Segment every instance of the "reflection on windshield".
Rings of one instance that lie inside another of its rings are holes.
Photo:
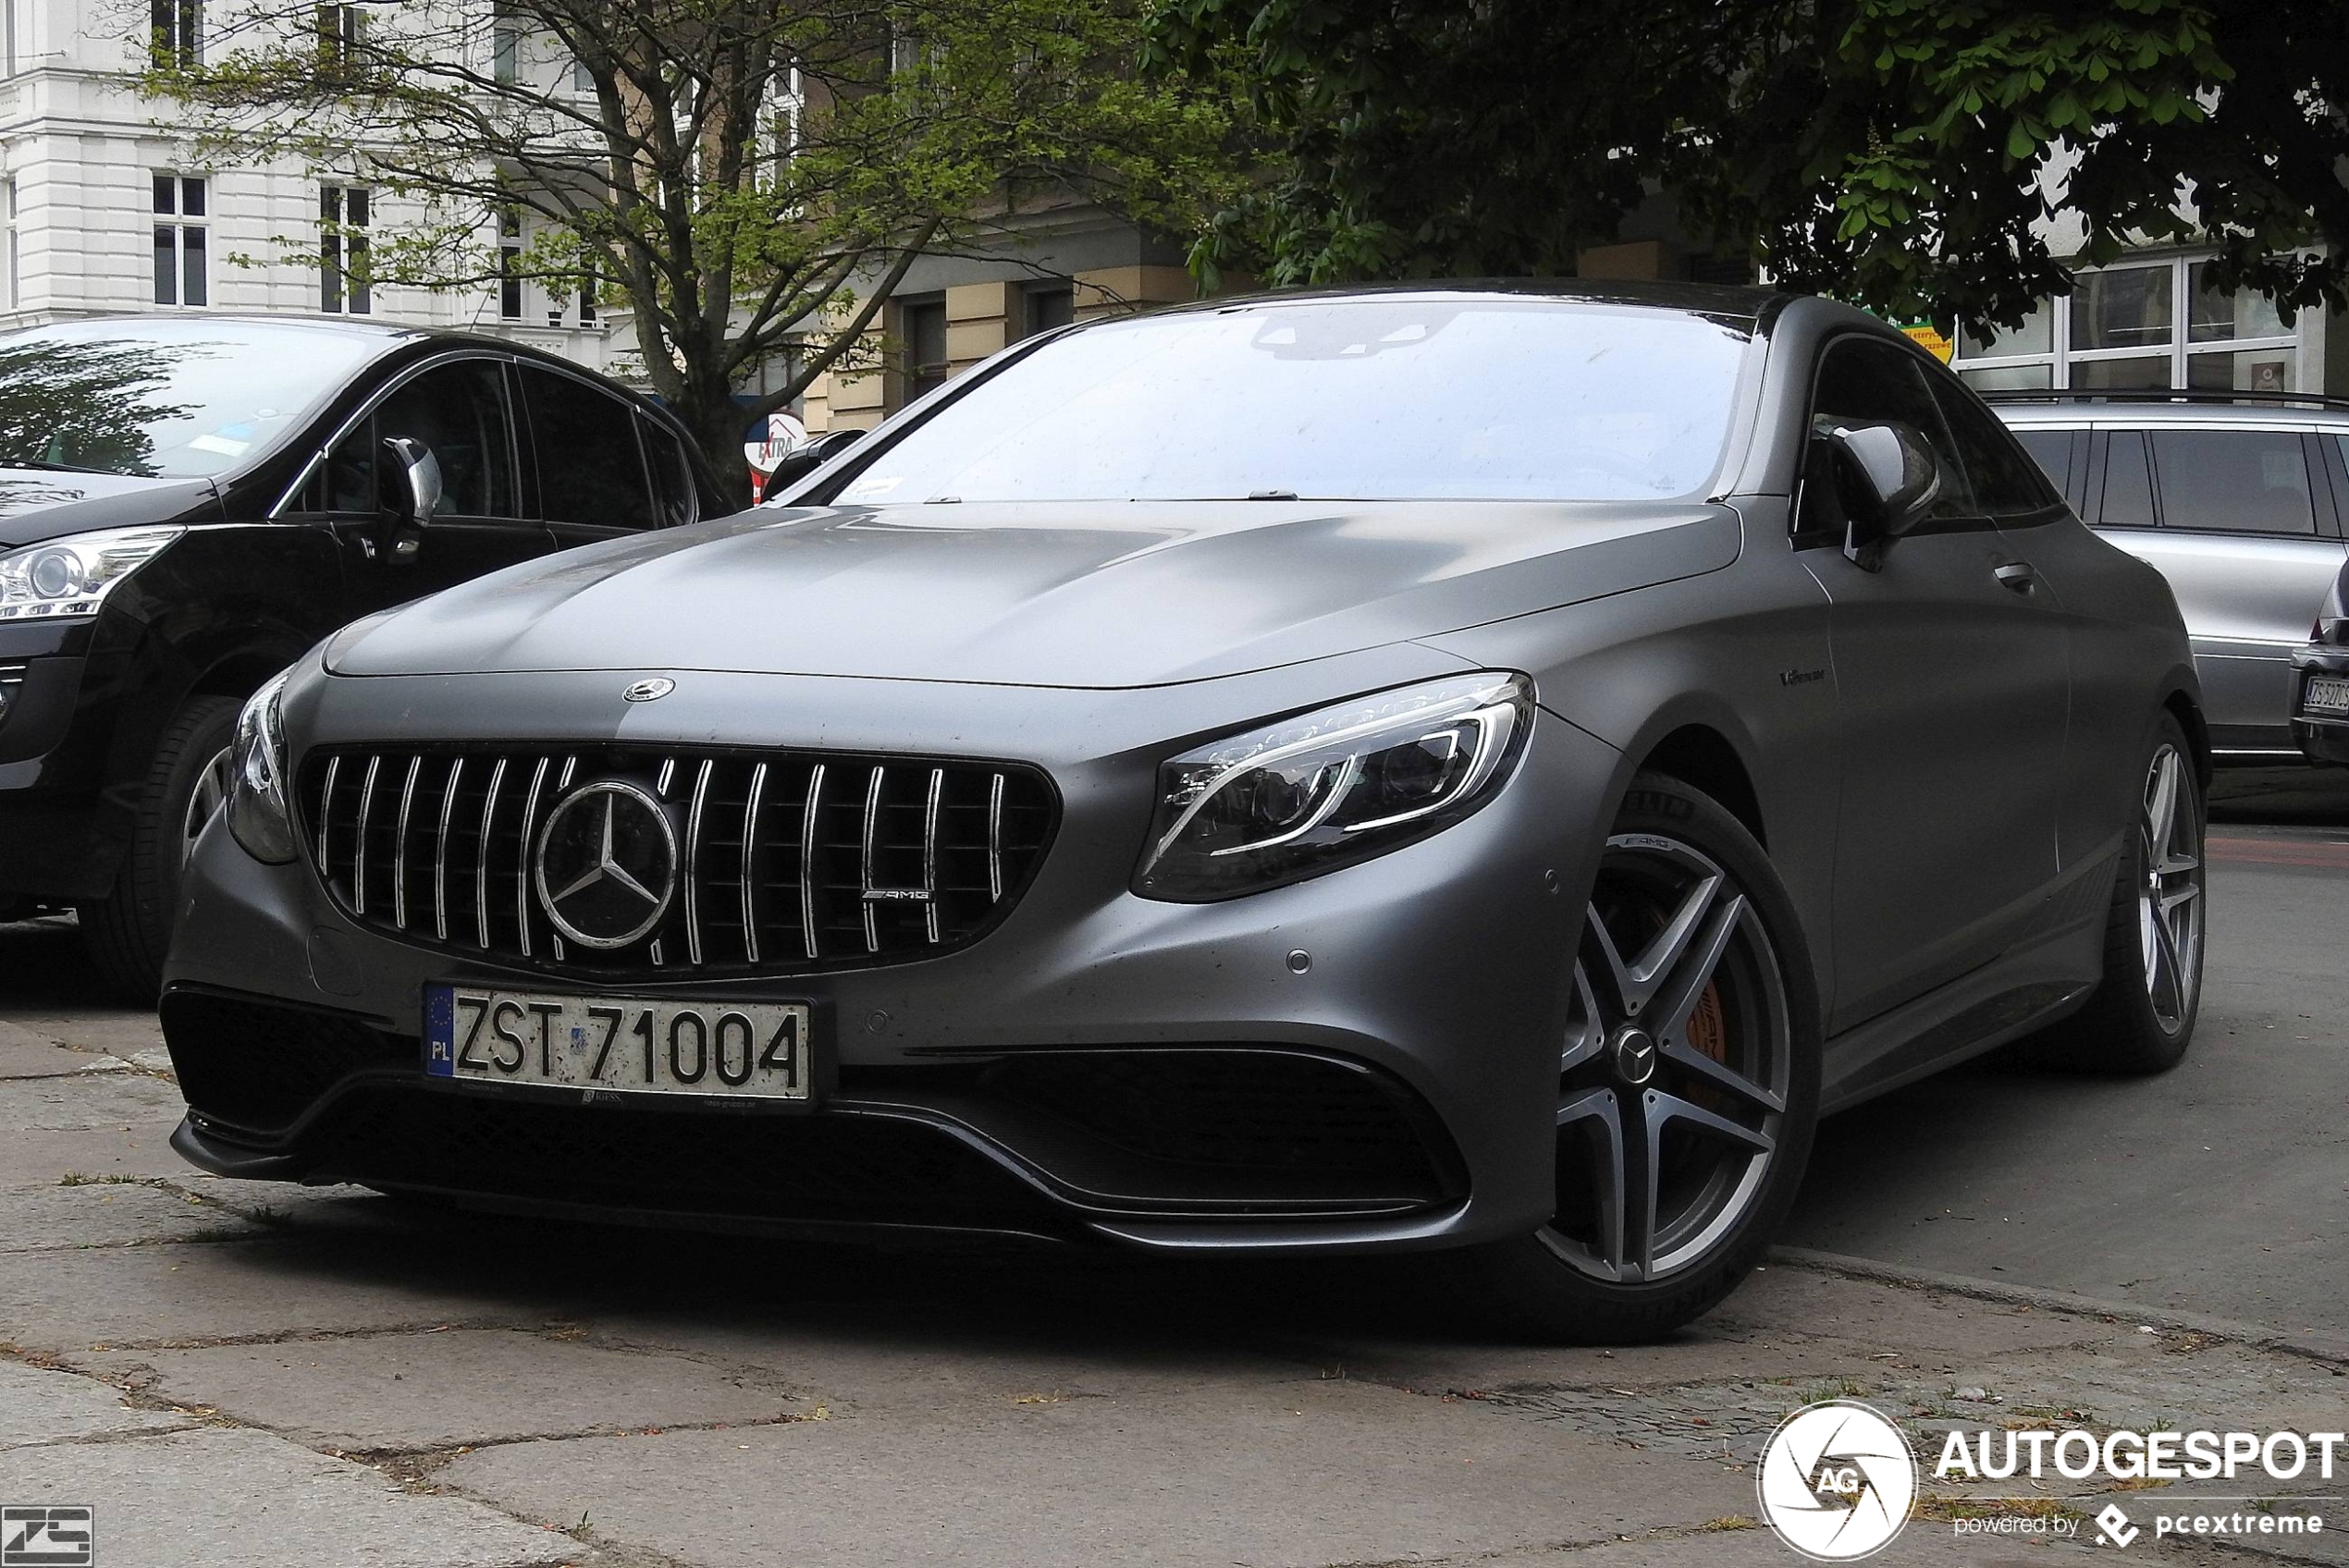
[[[168,385],[167,361],[154,344],[106,341],[53,342],[0,345],[0,466],[82,470],[130,475],[154,475],[154,439],[148,426],[185,416],[186,408],[154,398]]]
[[[198,324],[169,321],[68,324],[0,336],[0,469],[101,472],[141,477],[200,477],[221,473],[262,454],[383,344],[353,336],[255,324]]]
[[[1358,300],[1273,300],[1089,326],[1001,368],[878,452],[836,496],[842,505],[897,506],[935,501],[1410,499],[1654,500],[1697,493],[1718,467],[1749,338],[1736,325],[1685,312],[1572,300],[1401,294]]]

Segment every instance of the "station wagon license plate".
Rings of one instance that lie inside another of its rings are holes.
[[[2307,681],[2304,696],[2304,705],[2308,708],[2349,713],[2349,677],[2311,676]]]
[[[810,1009],[806,1003],[684,1003],[637,998],[516,992],[433,984],[425,987],[424,1063],[426,1074],[454,1080],[556,1085],[596,1092],[730,1096],[804,1103],[812,1098],[813,1070]]]

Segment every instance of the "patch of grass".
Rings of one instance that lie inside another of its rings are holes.
[[[1847,1376],[1811,1386],[1802,1393],[1802,1403],[1807,1404],[1838,1399],[1865,1398],[1869,1392],[1868,1387],[1852,1378]]]
[[[1912,1506],[1912,1519],[1949,1522],[1962,1519],[2013,1517],[2050,1520],[2060,1518],[2083,1518],[2082,1511],[2054,1498],[2026,1499],[1975,1499],[1927,1492],[1920,1494]]]
[[[141,1178],[123,1174],[110,1174],[92,1175],[68,1170],[60,1176],[56,1183],[58,1187],[77,1187],[90,1185],[118,1185],[143,1184]]]
[[[1731,1514],[1720,1516],[1706,1521],[1698,1526],[1699,1532],[1715,1533],[1756,1529],[1758,1525],[1756,1521],[1747,1516]]]

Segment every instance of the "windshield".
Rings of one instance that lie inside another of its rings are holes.
[[[146,477],[198,477],[220,473],[261,454],[386,343],[361,335],[246,323],[195,323],[174,319],[150,323],[108,321],[41,327],[0,337],[0,467],[95,472]]]
[[[1103,324],[1068,336],[995,373],[879,453],[834,498],[841,504],[1128,499],[1652,499],[1688,496],[1707,484],[1721,458],[1747,333],[1685,312],[1527,300],[1399,295],[1364,300],[1272,301]]]

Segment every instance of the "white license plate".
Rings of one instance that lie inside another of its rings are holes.
[[[2349,711],[2349,678],[2312,676],[2307,680],[2304,696],[2304,705],[2308,708],[2340,711]]]
[[[433,984],[424,989],[424,1064],[426,1074],[456,1080],[558,1085],[601,1092],[735,1096],[795,1102],[811,1099],[813,1073],[810,1009],[806,1003],[684,1003],[635,998],[505,991]]]

